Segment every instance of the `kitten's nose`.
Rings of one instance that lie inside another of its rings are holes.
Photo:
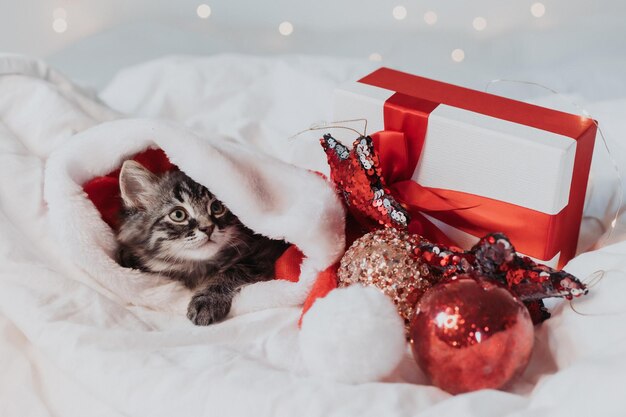
[[[210,237],[215,227],[215,225],[209,225],[207,226],[199,227],[199,230],[203,232],[208,236]]]

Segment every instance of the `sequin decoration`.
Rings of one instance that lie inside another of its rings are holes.
[[[383,178],[378,157],[375,151],[372,138],[363,136],[356,140],[351,151],[329,134],[325,134],[321,140],[322,147],[326,153],[331,172],[331,179],[346,203],[350,212],[354,217],[368,232],[382,227],[393,227],[403,229],[407,228],[410,219],[407,211],[390,193]]]
[[[535,263],[527,257],[518,256],[513,246],[506,236],[500,233],[489,234],[468,251],[453,247],[446,247],[393,228],[385,228],[367,234],[356,240],[343,256],[338,272],[339,287],[344,287],[356,283],[376,286],[393,300],[401,317],[408,323],[417,303],[424,292],[437,283],[461,275],[480,275],[500,284],[526,304],[534,322],[538,323],[550,317],[541,300],[550,297],[577,297],[588,293],[586,286],[570,274]]]
[[[483,237],[470,251],[464,251],[458,248],[445,248],[422,239],[414,253],[420,261],[426,263],[436,276],[443,278],[466,273],[475,273],[483,275],[505,286],[527,306],[530,312],[534,323],[540,323],[551,316],[541,300],[546,298],[561,297],[569,299],[587,294],[588,290],[585,285],[572,275],[534,262],[530,258],[517,255],[514,247],[507,237],[501,233],[494,233]]]
[[[429,269],[422,263],[412,257],[411,252],[416,245],[415,236],[411,236],[407,233],[390,228],[385,228],[365,235],[356,241],[346,252],[341,260],[338,272],[338,287],[345,287],[353,284],[372,285],[378,288],[385,294],[391,298],[397,307],[400,315],[405,321],[407,329],[416,304],[424,292],[431,287],[431,277]]]

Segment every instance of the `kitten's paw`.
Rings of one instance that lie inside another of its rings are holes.
[[[188,307],[187,317],[196,325],[206,326],[224,319],[230,311],[231,303],[231,299],[218,295],[201,293],[193,296]]]

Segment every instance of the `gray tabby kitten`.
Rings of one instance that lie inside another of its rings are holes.
[[[188,307],[187,317],[196,325],[207,325],[222,320],[229,312],[234,294],[245,284],[271,279],[274,273],[274,263],[288,245],[283,241],[272,240],[254,233],[249,229],[203,186],[195,182],[181,171],[171,171],[161,175],[156,175],[135,161],[128,160],[123,163],[120,175],[120,188],[124,208],[117,237],[119,243],[118,262],[123,266],[161,274],[180,281],[189,288],[196,290]]]

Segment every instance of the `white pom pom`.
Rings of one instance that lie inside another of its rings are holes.
[[[390,374],[398,365],[406,351],[406,344],[403,322],[391,300],[375,288],[354,285],[347,288],[334,290],[327,297],[317,300],[304,316],[299,337],[300,348],[306,366],[312,374],[347,383],[360,383],[376,381]]]

